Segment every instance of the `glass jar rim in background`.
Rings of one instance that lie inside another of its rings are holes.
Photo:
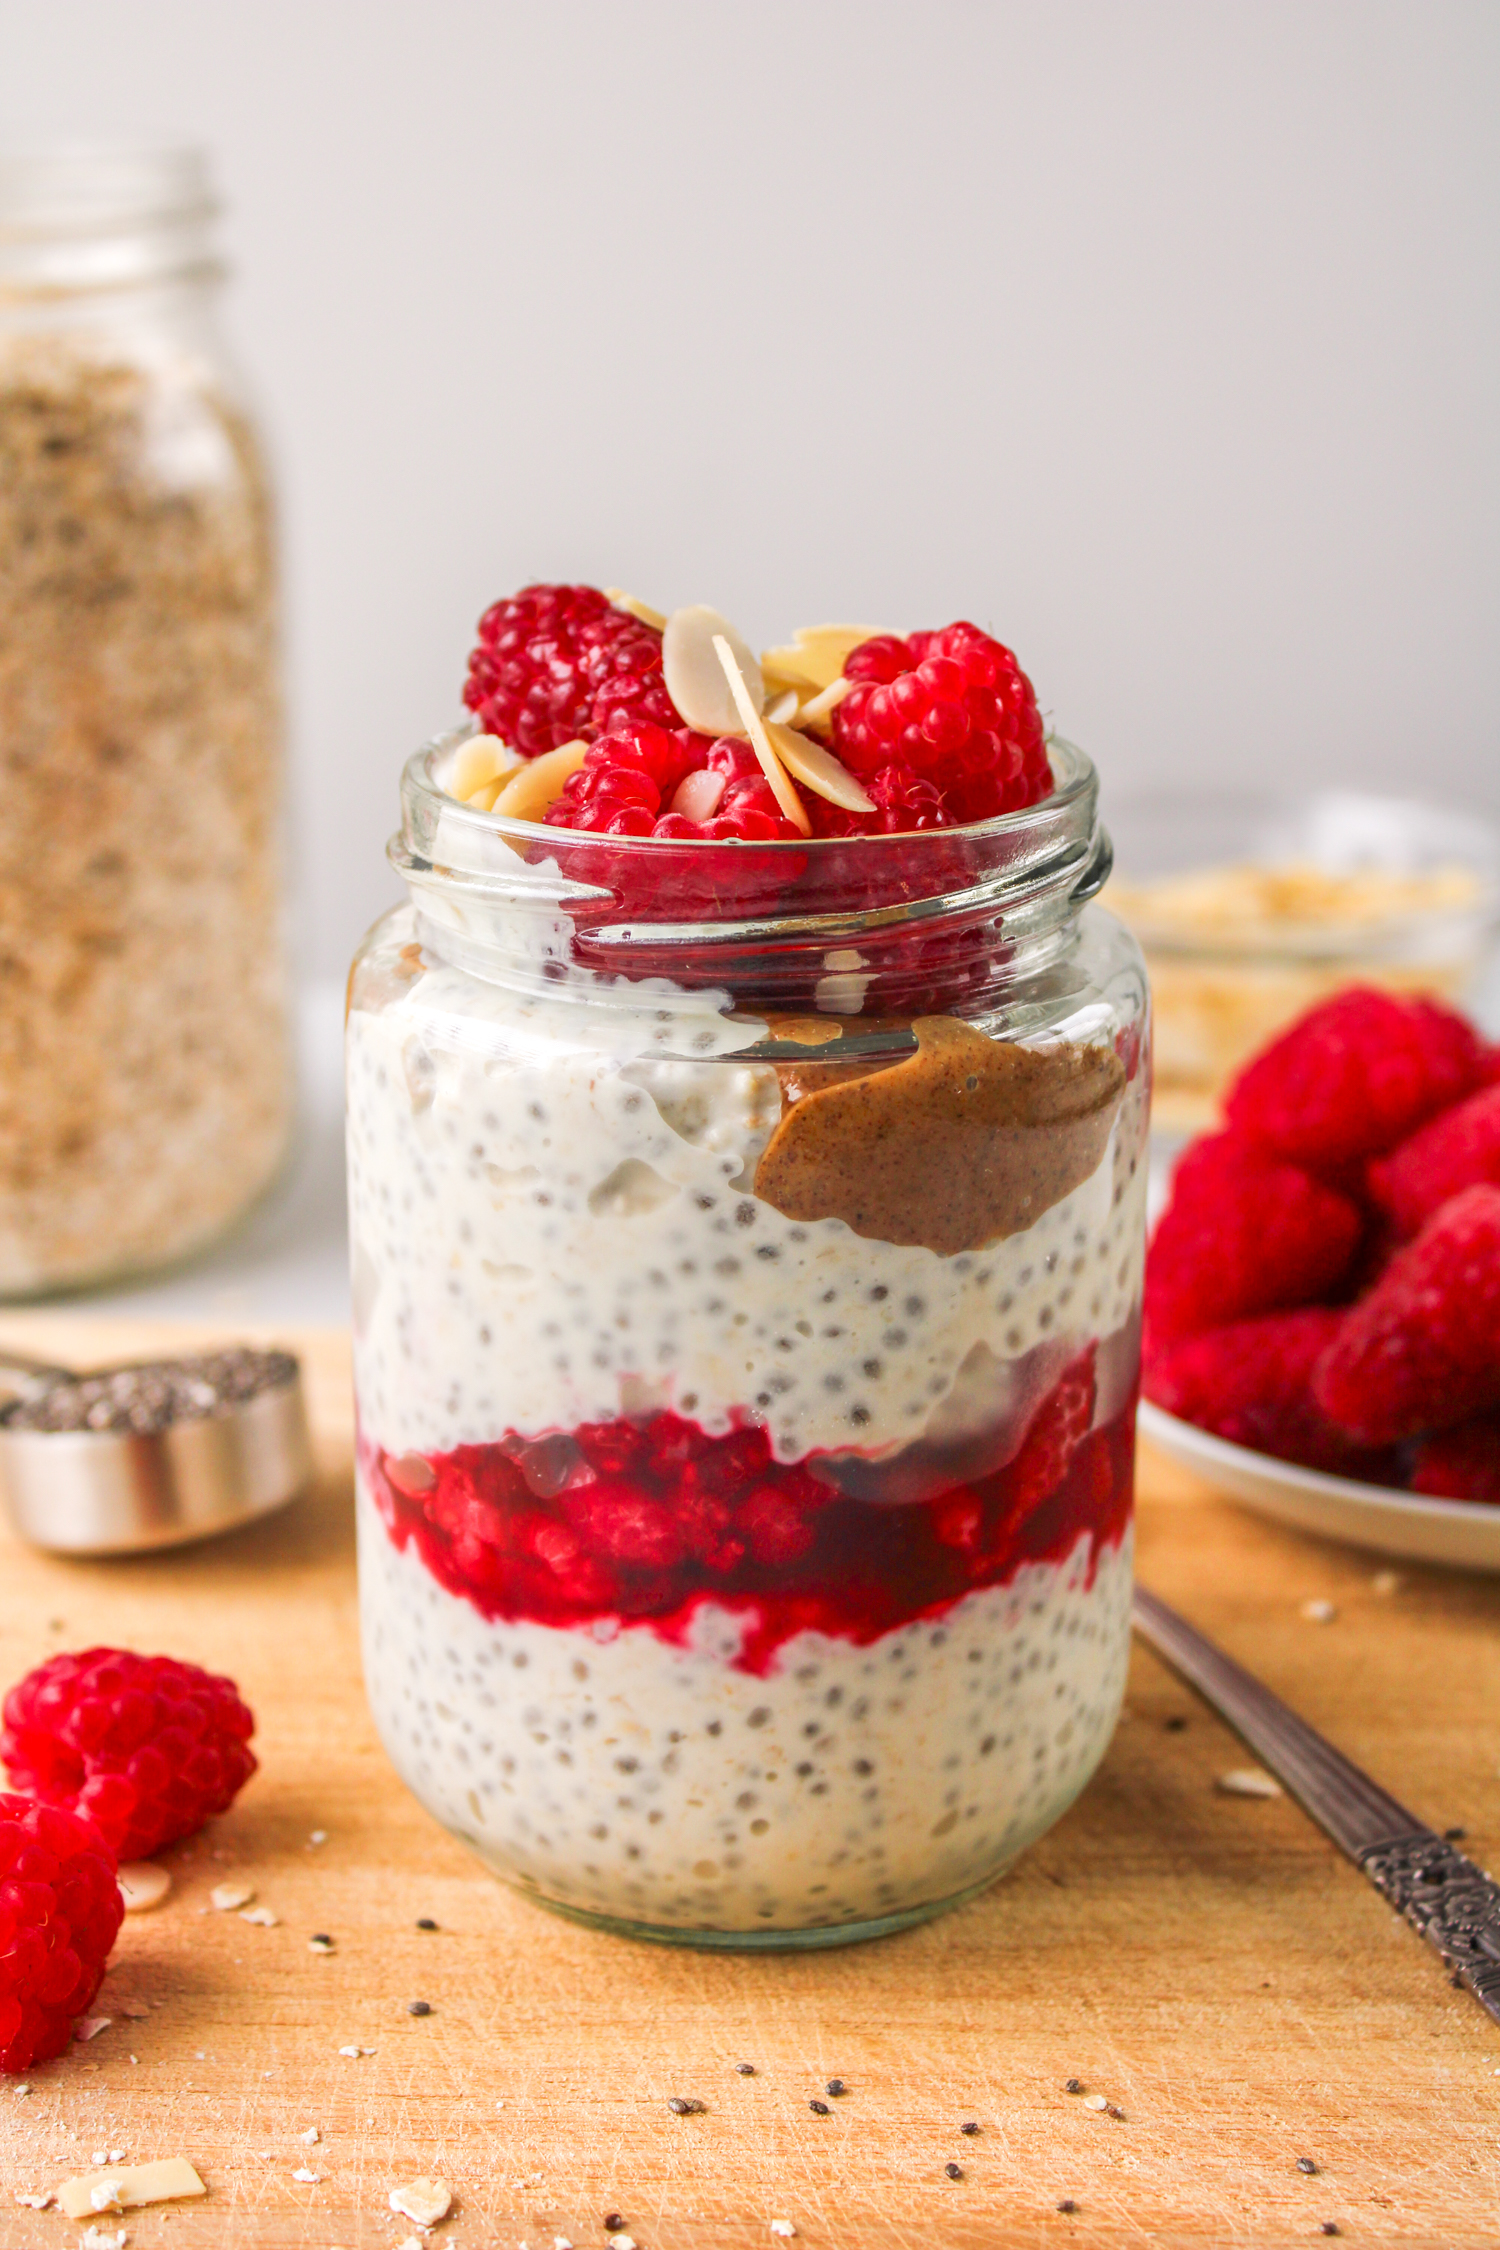
[[[221,278],[225,267],[211,236],[222,207],[212,184],[209,155],[203,148],[167,140],[102,138],[94,140],[0,142],[0,303],[135,288],[169,280]]]

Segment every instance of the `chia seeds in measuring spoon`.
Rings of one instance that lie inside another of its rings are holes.
[[[82,1375],[44,1379],[0,1414],[0,1428],[54,1433],[83,1431],[124,1435],[152,1435],[180,1423],[219,1417],[297,1379],[297,1362],[287,1353],[236,1347],[217,1353],[130,1364]]]

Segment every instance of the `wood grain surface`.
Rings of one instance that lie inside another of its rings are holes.
[[[1500,2040],[1470,1999],[1292,1805],[1222,1795],[1214,1778],[1247,1754],[1152,1658],[1137,1650],[1126,1719],[1098,1776],[1070,1815],[985,1898],[929,1927],[876,1944],[804,1957],[711,1957],[629,1944],[570,1926],[505,1891],[421,1811],[387,1767],[362,1701],[356,1620],[346,1339],[293,1336],[308,1366],[321,1465],[317,1489],[276,1520],[172,1557],[77,1564],[0,1545],[0,1685],[54,1650],[105,1641],[182,1655],[235,1675],[258,1714],[262,1769],[228,1817],[165,1858],[175,1886],[160,1909],[127,1920],[99,2005],[111,2027],[1,2092],[3,2250],[78,2242],[81,2226],[11,2202],[89,2168],[95,2150],[191,2159],[209,2185],[206,2201],[130,2213],[123,2223],[138,2250],[395,2250],[413,2231],[388,2208],[390,2189],[423,2173],[444,2176],[456,2199],[432,2250],[604,2248],[604,2216],[618,2213],[641,2250],[770,2245],[772,2218],[790,2219],[801,2243],[889,2250],[987,2250],[987,2246],[1304,2242],[1332,2222],[1350,2242],[1451,2245],[1500,2243]],[[1437,1827],[1462,1824],[1481,1863],[1500,1833],[1500,1585],[1406,1567],[1395,1591],[1378,1591],[1380,1560],[1271,1528],[1147,1454],[1141,1474],[1140,1572]],[[0,1321],[4,1340],[85,1360],[209,1340],[201,1330],[129,1329],[55,1312]],[[211,1887],[241,1876],[281,1919],[268,1929],[207,1908]],[[1069,2077],[1118,2106],[1119,2119],[1064,2091]],[[834,2074],[849,2087],[820,2118],[808,2108]],[[1337,1605],[1332,1623],[1309,1623],[1300,1604],[1321,1596]],[[671,2096],[703,2100],[703,2115],[672,2115]]]

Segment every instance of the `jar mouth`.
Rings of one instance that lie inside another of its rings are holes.
[[[916,1013],[973,1002],[1022,948],[1034,965],[1049,939],[1061,940],[1109,875],[1113,852],[1098,818],[1097,776],[1085,752],[1057,737],[1049,742],[1055,790],[1036,805],[965,827],[887,835],[757,842],[602,836],[482,813],[450,797],[436,776],[473,728],[465,725],[430,742],[407,763],[402,782],[403,824],[388,851],[439,951],[503,983],[565,980],[569,965],[624,979],[665,978],[680,987],[756,995],[769,1005],[853,1014],[876,1007]]]
[[[783,925],[794,901],[811,912],[902,912],[922,899],[937,903],[976,884],[1014,902],[1094,872],[1102,856],[1096,889],[1109,874],[1110,845],[1097,820],[1097,772],[1085,752],[1057,735],[1047,741],[1056,787],[1038,804],[963,827],[847,837],[782,838],[760,842],[599,835],[481,812],[450,796],[436,774],[474,729],[466,724],[433,738],[409,760],[402,777],[403,824],[387,854],[406,880],[483,889],[538,900],[544,894],[588,909],[650,883],[655,910],[639,918],[664,928],[680,919],[660,907],[674,896],[673,877],[723,871],[712,912],[687,918],[711,926],[747,918],[736,909],[734,871],[779,869],[787,903],[772,919]],[[888,884],[888,908],[875,896]]]

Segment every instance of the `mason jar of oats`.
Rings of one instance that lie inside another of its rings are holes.
[[[272,1180],[287,1144],[291,1097],[281,900],[281,743],[274,548],[263,461],[215,326],[214,203],[201,156],[175,149],[79,147],[0,155],[0,1296],[24,1296],[154,1268],[191,1252],[226,1229]]]

